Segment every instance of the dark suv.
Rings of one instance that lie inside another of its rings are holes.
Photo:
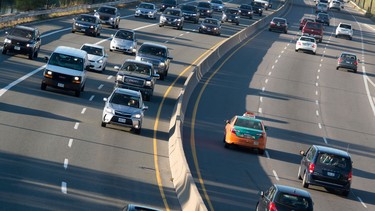
[[[37,58],[39,50],[40,50],[41,42],[40,33],[38,29],[36,28],[29,27],[23,26],[16,26],[13,28],[8,32],[6,32],[6,36],[4,42],[2,53],[3,54],[7,54],[8,51],[16,53],[25,54],[29,55],[28,56],[30,60],[31,59]]]
[[[97,10],[93,11],[96,13],[94,15],[98,17],[104,25],[105,24],[112,26],[112,28],[119,28],[120,18],[120,14],[117,8],[116,7],[108,6],[102,6]]]
[[[177,6],[177,1],[175,0],[163,0],[161,4],[160,11],[163,12],[166,8],[170,8],[171,7],[176,8]]]
[[[193,21],[194,23],[198,23],[199,21],[200,16],[198,12],[197,7],[193,5],[189,5],[185,4],[180,7],[180,8],[183,14],[185,21]]]
[[[199,2],[197,6],[199,14],[200,14],[200,17],[208,17],[212,18],[213,10],[211,3],[207,2]]]
[[[159,75],[155,73],[153,66],[150,63],[128,59],[124,63],[121,67],[115,65],[115,69],[119,71],[116,76],[115,86],[118,87],[135,90],[139,90],[142,94],[145,100],[148,102],[153,94],[156,79],[159,78]]]
[[[305,152],[303,150],[299,152],[303,156],[298,172],[298,178],[302,180],[302,184],[304,188],[308,188],[310,184],[324,187],[328,190],[337,190],[341,191],[342,195],[347,196],[350,192],[352,177],[352,161],[351,157],[348,152],[341,150],[325,146],[313,145]]]
[[[168,8],[160,15],[159,26],[159,27],[168,26],[176,27],[178,30],[182,30],[183,29],[184,21],[184,17],[182,16],[182,12],[180,9],[176,8],[177,9],[172,8]]]

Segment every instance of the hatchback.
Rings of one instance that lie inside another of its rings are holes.
[[[285,33],[286,35],[288,28],[287,20],[285,18],[275,17],[274,17],[270,23],[269,27],[269,31],[280,31]]]
[[[340,68],[349,69],[347,70],[352,70],[353,72],[357,72],[357,68],[359,60],[355,54],[346,52],[344,52],[339,56],[336,68],[336,70],[339,70]]]

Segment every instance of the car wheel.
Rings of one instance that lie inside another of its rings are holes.
[[[224,145],[225,148],[229,148],[231,146],[229,144],[225,142]]]
[[[335,38],[339,37],[337,36],[339,35],[335,35]]]
[[[338,67],[337,65],[336,70],[339,70],[339,66]]]
[[[83,92],[84,92],[85,86],[84,84],[83,86],[82,86],[80,91]]]
[[[352,40],[352,37],[349,37],[349,40]]]
[[[73,33],[75,33],[75,30],[70,31]]]
[[[258,149],[258,153],[261,155],[264,155],[265,151],[264,149]]]
[[[309,184],[307,182],[307,175],[305,171],[303,178],[302,185],[304,188],[308,188],[309,186]]]
[[[343,196],[347,197],[349,194],[350,192],[350,188],[349,190],[345,190],[341,192],[342,196]]]
[[[141,128],[136,129],[135,127],[133,130],[135,134],[139,135],[141,132]]]
[[[354,73],[357,73],[357,70],[353,70]]]
[[[34,58],[37,58],[38,57],[39,49],[34,53]]]
[[[237,22],[236,25],[239,25],[239,22]]]
[[[41,83],[41,90],[46,90],[47,85],[45,83]]]
[[[301,173],[301,166],[299,166],[297,177],[299,180],[302,180]]]
[[[270,31],[271,31],[271,28],[267,29]]]
[[[110,49],[110,53],[111,52],[114,50]]]
[[[76,97],[80,97],[81,91],[82,90],[77,90],[76,92],[75,90],[75,95]]]
[[[200,27],[198,30],[199,33],[202,33],[202,31]]]
[[[322,39],[321,40],[320,38],[319,43],[322,43]]]
[[[112,24],[112,28],[115,29],[116,27],[115,23],[113,26]]]
[[[101,127],[106,127],[106,123],[105,122],[101,122]]]
[[[287,34],[287,30],[285,30],[284,33]]]
[[[299,50],[300,49],[295,49],[295,52],[298,52]]]
[[[3,46],[2,54],[7,54],[7,48],[6,50]]]
[[[217,36],[220,36],[222,34],[218,33],[217,32]]]
[[[145,100],[146,101],[150,101],[151,97],[151,95],[145,95],[144,101]]]
[[[313,51],[313,55],[316,55],[316,52]]]
[[[159,27],[162,27],[161,23],[160,25],[159,23]]]
[[[31,61],[34,57],[35,52],[33,51],[29,53],[28,57]]]
[[[164,80],[165,78],[165,74],[160,74],[160,80]]]

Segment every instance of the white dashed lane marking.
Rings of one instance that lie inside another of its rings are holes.
[[[268,151],[266,150],[265,152],[267,159],[271,159],[270,158]]]
[[[106,78],[109,80],[114,76],[111,75]]]
[[[74,129],[76,129],[77,130],[79,126],[79,125],[78,121],[76,124],[75,122]]]
[[[268,79],[266,79],[265,81],[266,85],[268,83]]]
[[[357,197],[358,199],[365,208],[367,208],[366,204],[364,203],[360,197]]]
[[[86,108],[83,108],[81,112],[81,114],[84,114],[86,110]]]
[[[104,85],[102,84],[101,85],[100,84],[98,88],[99,90],[103,88]]]
[[[318,126],[321,130],[322,128],[322,127],[321,123],[318,123]]]
[[[279,178],[275,170],[273,170],[273,173],[277,181],[279,181]]]
[[[316,116],[319,116],[319,112],[320,111],[316,110]]]
[[[89,100],[90,101],[92,101],[94,99],[95,95],[92,95]]]
[[[262,109],[261,106],[258,110],[258,113],[262,113]]]
[[[272,73],[273,72],[269,72],[268,75],[270,76]]]
[[[73,139],[69,139],[68,146],[70,148],[71,148],[73,143]]]
[[[62,193],[67,194],[67,183],[66,182],[62,182],[61,185],[61,189]]]
[[[64,169],[67,169],[68,167],[68,162],[69,162],[67,158],[65,158],[64,161]]]
[[[266,91],[265,90],[265,87],[262,87],[262,92]]]
[[[328,144],[327,140],[324,136],[323,139],[326,145],[327,144]]]

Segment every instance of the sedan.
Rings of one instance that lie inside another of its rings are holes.
[[[356,54],[346,52],[342,52],[338,59],[336,70],[338,70],[341,68],[348,69],[346,70],[351,70],[356,73],[357,71],[358,62],[361,61],[357,58]]]
[[[286,35],[288,28],[287,20],[285,18],[275,17],[274,17],[270,23],[269,27],[269,31],[280,31],[285,33]]]
[[[205,18],[200,25],[198,30],[200,34],[201,33],[213,34],[219,36],[220,36],[221,32],[221,24],[219,20],[212,18]]]
[[[99,18],[93,15],[86,14],[82,14],[77,17],[78,18],[73,18],[72,30],[70,31],[73,33],[78,32],[82,32],[86,34],[90,34],[96,37],[96,36],[100,36],[100,34],[102,27],[101,23]]]
[[[110,51],[120,51],[126,53],[132,54],[136,54],[137,48],[137,42],[136,38],[135,31],[131,30],[127,30],[119,29],[113,36],[112,34],[112,39],[110,43]]]
[[[239,9],[235,8],[228,8],[223,11],[222,14],[222,23],[226,22],[235,23],[237,25],[239,25],[240,17],[240,13]]]
[[[299,50],[313,52],[311,53],[316,54],[317,44],[315,38],[306,36],[303,36],[299,37],[296,43],[295,51],[298,52]]]
[[[136,8],[134,16],[137,17],[144,17],[152,19],[156,19],[157,10],[155,4],[142,2]]]
[[[83,44],[80,49],[86,51],[88,55],[88,58],[90,63],[91,69],[99,72],[103,72],[106,68],[108,58],[108,54],[106,52],[104,47],[99,45],[91,44],[85,43],[87,44]]]
[[[250,19],[254,18],[253,17],[253,9],[251,5],[247,4],[241,4],[239,7],[240,11],[239,11],[241,16],[244,16],[249,18]]]

